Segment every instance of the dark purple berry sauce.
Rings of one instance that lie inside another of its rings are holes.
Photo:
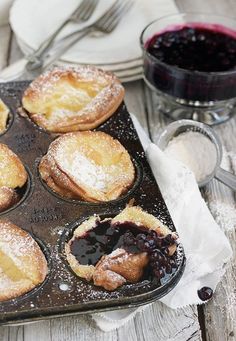
[[[198,289],[198,294],[199,298],[203,301],[206,301],[212,298],[213,292],[213,290],[211,288],[207,287],[202,287],[199,291]]]
[[[236,38],[231,35],[218,31],[213,31],[212,29],[205,27],[199,26],[191,27],[187,26],[172,31],[168,31],[154,36],[149,40],[146,48],[148,52],[159,60],[169,65],[173,65],[187,70],[209,72],[216,72],[232,70],[236,68]]]
[[[218,24],[189,23],[184,26],[182,25],[167,27],[165,31],[156,34],[145,42],[144,47],[144,75],[147,82],[157,90],[176,98],[193,101],[208,102],[226,100],[236,97],[236,32]]]
[[[151,274],[159,280],[167,274],[170,274],[177,268],[176,253],[170,257],[168,247],[173,244],[176,243],[171,234],[164,237],[157,235],[156,231],[150,230],[148,231],[143,227],[130,222],[119,223],[111,224],[111,219],[104,221],[97,221],[95,227],[86,233],[83,237],[77,238],[71,243],[71,252],[76,258],[81,265],[95,265],[103,255],[107,255],[117,248],[124,248],[127,252],[134,253],[147,252],[149,257],[149,262],[147,274]]]

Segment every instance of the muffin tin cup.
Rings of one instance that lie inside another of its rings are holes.
[[[70,266],[67,260],[65,252],[65,246],[73,236],[75,229],[79,226],[91,216],[87,216],[75,221],[68,225],[67,225],[62,234],[59,243],[59,253],[62,259],[65,263],[68,269],[73,275],[77,277],[77,276],[73,270]],[[175,279],[178,278],[182,263],[184,263],[184,255],[183,248],[182,244],[178,243],[177,246],[177,254],[176,261],[177,267],[171,275],[166,274],[165,278],[163,278],[163,283],[160,287],[167,287],[171,285],[171,283],[175,282]],[[133,290],[138,288],[140,290],[142,287],[145,291],[147,287],[151,289],[156,290],[156,284],[151,280],[147,279],[143,279],[143,280],[137,283],[133,284],[125,284],[118,288],[115,292],[120,292],[127,291],[127,296],[130,295],[130,289]],[[113,218],[121,212],[112,211],[108,214],[102,214],[96,213],[96,216],[100,217],[102,220],[106,218]],[[83,282],[88,283],[84,278],[80,278]],[[103,288],[102,290],[106,291]],[[89,283],[92,284],[92,282]]]
[[[13,123],[5,133],[0,136],[0,143],[5,143],[17,154],[28,170],[29,180],[27,185],[29,189],[18,205],[3,213],[0,218],[8,219],[18,226],[32,234],[38,241],[43,243],[50,252],[47,256],[49,270],[49,274],[46,280],[38,287],[27,294],[12,300],[0,304],[0,324],[11,324],[73,314],[81,314],[118,309],[141,305],[157,299],[165,295],[177,284],[184,270],[185,259],[181,245],[177,246],[180,254],[178,267],[174,275],[165,283],[161,286],[146,282],[141,282],[134,285],[126,285],[113,292],[109,292],[90,283],[84,282],[73,273],[62,254],[62,244],[64,236],[72,231],[74,222],[81,221],[92,215],[110,216],[123,210],[129,201],[133,199],[134,203],[158,218],[172,230],[175,230],[174,226],[148,163],[129,114],[123,102],[114,115],[96,129],[104,132],[119,140],[129,153],[136,167],[136,181],[131,189],[117,200],[104,203],[91,203],[67,200],[56,195],[47,189],[40,178],[38,171],[39,160],[45,155],[51,142],[55,139],[55,135],[38,128],[27,118],[22,117],[17,113],[21,103],[22,93],[30,82],[13,82],[0,84],[0,97],[10,108],[14,117]]]

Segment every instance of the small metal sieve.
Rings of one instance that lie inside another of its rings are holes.
[[[179,120],[172,123],[165,127],[164,131],[161,134],[157,143],[159,147],[163,150],[167,147],[168,143],[175,137],[185,132],[190,131],[199,132],[206,136],[214,145],[216,149],[217,158],[216,159],[216,163],[213,171],[202,180],[198,184],[200,188],[204,186],[215,177],[220,181],[231,188],[236,191],[236,176],[229,172],[224,170],[220,166],[222,158],[222,146],[220,141],[214,130],[205,124],[196,121],[188,120]]]

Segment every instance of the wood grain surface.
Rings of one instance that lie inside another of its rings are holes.
[[[119,329],[106,333],[99,330],[95,325],[90,316],[78,316],[63,318],[59,318],[22,326],[8,327],[0,327],[0,341],[92,341],[96,340],[113,341],[132,341],[136,340],[159,341],[198,341],[202,340],[213,341],[231,341],[236,340],[236,299],[235,295],[236,281],[236,263],[235,254],[236,238],[235,231],[236,223],[232,226],[227,225],[227,209],[231,214],[235,211],[235,194],[223,185],[214,180],[202,193],[218,223],[225,231],[234,249],[234,258],[228,266],[226,273],[222,281],[218,286],[215,294],[212,300],[204,306],[203,314],[199,314],[195,306],[177,310],[171,310],[159,302],[153,304]],[[168,120],[159,114],[157,99],[144,84],[142,80],[125,84],[126,92],[126,103],[129,111],[136,114],[142,125],[154,140]],[[181,11],[198,11],[236,16],[236,0],[176,0],[177,5]],[[236,117],[215,129],[219,135],[223,144],[225,152],[225,163],[229,170],[236,173],[236,157],[234,157],[236,148]],[[0,53],[0,69],[22,57],[14,36],[12,38],[9,26],[1,26],[0,31],[1,46]],[[223,204],[226,211],[219,211]],[[202,333],[200,329],[199,318],[201,319]]]

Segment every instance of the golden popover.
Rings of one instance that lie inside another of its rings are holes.
[[[39,167],[39,171],[42,178],[51,189],[64,197],[82,200],[92,202],[104,202],[116,199],[131,187],[135,178],[135,168],[128,153],[118,140],[103,132],[99,131],[85,131],[83,132],[76,132],[63,135],[54,140],[49,147],[47,154],[42,158]]]
[[[23,230],[9,221],[0,220],[0,301],[3,301],[18,297],[28,292],[38,285],[43,282],[47,274],[47,262],[43,253],[35,240],[31,237],[29,233]]]
[[[0,134],[1,134],[6,130],[7,126],[7,122],[9,117],[9,113],[10,113],[9,109],[1,99],[0,100]]]
[[[23,107],[31,120],[41,127],[51,132],[58,133],[62,133],[85,130],[89,130],[95,128],[106,120],[114,113],[121,103],[124,97],[124,89],[115,75],[92,66],[81,66],[74,68],[56,68],[41,75],[34,80],[25,91],[23,95],[22,102]]]
[[[20,200],[20,196],[18,195],[17,190],[24,186],[27,181],[27,173],[24,166],[19,158],[8,146],[4,144],[0,144],[0,212],[1,212],[11,207]]]

